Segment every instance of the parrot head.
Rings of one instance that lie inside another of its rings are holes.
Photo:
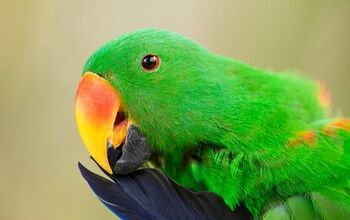
[[[107,144],[111,145],[115,148],[120,147],[125,141],[128,125],[133,124],[139,127],[153,149],[164,153],[179,154],[188,146],[194,146],[200,141],[208,140],[213,141],[213,134],[218,134],[219,124],[216,114],[220,109],[220,97],[222,93],[221,83],[211,69],[220,64],[222,58],[212,54],[202,47],[191,40],[175,33],[152,29],[146,29],[122,36],[109,42],[97,50],[88,60],[84,68],[82,77],[76,95],[76,118],[81,137],[91,156],[107,172],[112,173],[107,157]]]

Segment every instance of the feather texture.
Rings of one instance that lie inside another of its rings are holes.
[[[91,172],[79,163],[79,168],[81,173],[101,202],[122,219],[127,219],[131,220],[136,219],[152,220],[179,219],[192,219],[196,220],[205,219],[211,220],[220,219],[245,219],[252,219],[249,213],[243,205],[233,212],[230,209],[219,196],[209,192],[204,192],[196,193],[178,185],[164,175],[159,170],[153,169],[145,169],[139,170],[129,175],[123,176],[113,176],[111,181],[101,177]]]
[[[234,208],[243,202],[256,219],[261,218],[266,211],[272,220],[277,215],[300,218],[299,214],[312,218],[310,201],[317,217],[329,218],[331,211],[323,204],[330,203],[337,212],[345,212],[350,207],[348,189],[350,166],[350,119],[332,119],[328,110],[329,98],[323,86],[312,81],[290,73],[276,74],[272,71],[259,69],[239,61],[214,54],[193,41],[178,34],[156,29],[146,29],[124,35],[107,43],[91,56],[84,68],[84,72],[89,71],[98,73],[109,81],[120,94],[126,111],[148,140],[153,150],[160,155],[163,162],[160,168],[170,177],[182,185],[198,190],[208,190],[221,196],[229,207]],[[140,65],[140,61],[143,56],[150,53],[158,56],[161,62],[158,68],[151,73],[144,71]],[[188,152],[195,152],[189,157],[185,157]],[[284,204],[277,208],[272,204]],[[302,199],[294,197],[301,195]]]

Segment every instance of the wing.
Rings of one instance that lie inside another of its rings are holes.
[[[121,176],[113,176],[111,181],[95,174],[88,170],[79,163],[79,168],[82,175],[102,203],[118,216],[123,219],[143,219],[147,220],[180,219],[251,219],[251,215],[244,206],[240,206],[233,212],[218,195],[208,192],[201,192],[197,193],[189,190],[178,185],[157,169],[140,169],[129,175]]]
[[[289,147],[291,151],[295,152],[295,156],[288,159],[293,163],[288,171],[289,175],[293,173],[306,181],[294,182],[294,186],[287,186],[291,189],[299,194],[268,208],[263,216],[263,220],[288,219],[302,219],[345,220],[350,219],[350,119],[330,119],[332,120],[322,121],[315,123],[313,129],[306,132],[302,132],[300,136],[291,141]],[[302,163],[306,165],[303,167],[297,167]],[[312,189],[305,193],[306,188]]]
[[[294,196],[279,204],[275,206],[268,209],[262,216],[262,220],[287,220],[291,219],[300,220],[346,220],[350,219],[350,211],[348,206],[348,202],[346,202],[339,200],[335,200],[330,197],[339,196],[334,194],[330,196],[326,193],[314,192],[313,193],[307,194],[303,196]],[[348,198],[344,200],[349,200],[348,194]]]

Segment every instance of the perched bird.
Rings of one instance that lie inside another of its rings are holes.
[[[134,171],[143,166],[157,167],[177,183],[184,187],[199,191],[209,191],[220,196],[231,209],[235,210],[240,203],[248,208],[254,219],[350,219],[350,197],[349,193],[350,167],[350,120],[346,118],[334,117],[330,113],[328,92],[323,85],[290,73],[277,73],[260,69],[230,58],[217,55],[189,39],[178,34],[156,29],[146,29],[124,35],[107,43],[95,52],[86,63],[76,96],[76,118],[81,137],[91,156],[104,171],[118,179],[118,175],[133,175]]]

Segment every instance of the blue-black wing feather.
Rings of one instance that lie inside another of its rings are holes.
[[[122,176],[110,176],[113,181],[108,180],[88,170],[79,163],[79,168],[82,175],[94,192],[104,205],[108,207],[111,211],[121,218],[130,220],[137,219],[150,219],[154,220],[173,219],[224,219],[251,219],[251,215],[243,205],[234,211],[231,210],[219,196],[209,192],[194,192],[183,187],[177,184],[166,176],[160,171],[156,169],[144,169],[138,170],[128,175]]]

